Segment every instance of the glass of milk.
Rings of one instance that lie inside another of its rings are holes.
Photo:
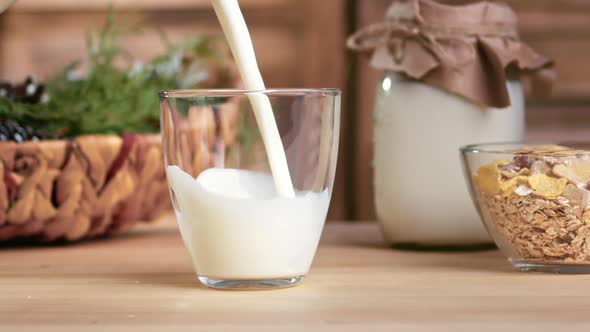
[[[339,132],[340,110],[340,91],[336,89],[275,89],[258,91],[238,90],[187,90],[165,91],[161,93],[161,129],[167,178],[179,229],[199,280],[207,286],[222,289],[263,289],[289,287],[300,283],[308,273],[320,238],[330,201],[336,166]],[[290,196],[278,191],[277,172],[271,172],[273,157],[276,165],[284,160],[283,184],[292,188]],[[264,120],[252,109],[256,99],[269,102],[272,109]],[[266,126],[258,126],[262,121],[266,121]]]

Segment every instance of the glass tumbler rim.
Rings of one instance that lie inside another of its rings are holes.
[[[164,90],[160,91],[159,95],[161,99],[174,98],[208,97],[216,96],[219,97],[224,97],[241,96],[249,94],[260,94],[280,96],[320,95],[329,95],[336,96],[341,94],[341,90],[337,88],[273,88],[271,89],[258,90],[238,89],[188,89]]]

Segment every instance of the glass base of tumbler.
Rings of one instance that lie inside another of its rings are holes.
[[[296,286],[304,280],[305,276],[297,276],[289,278],[271,279],[238,280],[234,279],[215,279],[202,276],[197,277],[201,283],[211,288],[223,290],[266,290],[286,288]]]
[[[546,273],[569,274],[590,274],[590,264],[570,264],[548,263],[531,262],[522,260],[510,259],[511,262],[517,270],[525,272],[541,272]]]

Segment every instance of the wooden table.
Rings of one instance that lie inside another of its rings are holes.
[[[71,246],[36,248],[0,248],[0,331],[102,331],[107,327],[114,331],[324,331],[453,331],[492,331],[513,330],[516,324],[520,324],[519,331],[532,331],[561,329],[587,331],[590,326],[590,276],[530,274],[514,272],[498,251],[467,253],[448,253],[397,251],[389,249],[382,243],[377,226],[373,224],[331,224],[326,227],[314,265],[308,278],[301,286],[283,290],[251,292],[231,292],[208,289],[198,284],[176,229],[169,220],[158,226],[143,227],[126,236]]]

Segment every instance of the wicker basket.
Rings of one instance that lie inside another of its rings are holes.
[[[24,238],[41,242],[51,242],[59,240],[72,241],[125,232],[139,220],[146,221],[154,220],[160,213],[169,208],[170,202],[163,164],[160,135],[125,134],[121,137],[112,135],[95,135],[81,136],[71,140],[54,140],[20,143],[0,142],[0,174],[5,174],[0,180],[0,241]],[[217,108],[202,107],[183,123],[185,136],[198,143],[186,147],[202,149],[203,153],[195,154],[197,160],[190,161],[194,167],[194,175],[210,166],[220,141],[226,146],[234,142],[237,117],[237,104],[229,103]]]

